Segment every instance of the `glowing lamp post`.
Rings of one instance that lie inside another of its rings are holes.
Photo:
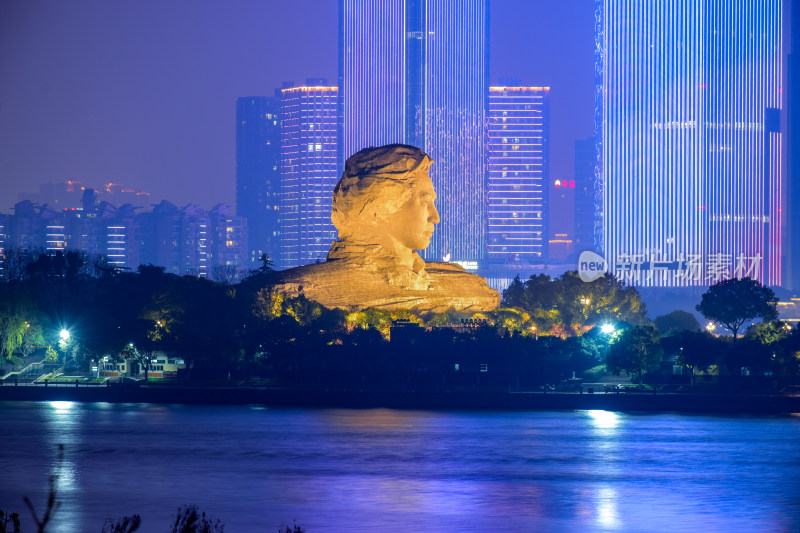
[[[603,334],[610,335],[614,333],[615,331],[615,327],[611,324],[603,324],[601,327],[601,331]]]
[[[58,341],[59,348],[61,348],[64,354],[64,370],[66,373],[67,359],[67,347],[71,336],[69,331],[63,328],[59,333],[59,343]]]

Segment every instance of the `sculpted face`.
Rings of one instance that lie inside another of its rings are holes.
[[[434,231],[434,225],[440,223],[439,215],[434,203],[436,196],[431,179],[426,171],[419,171],[415,177],[414,184],[411,195],[401,207],[387,218],[386,232],[401,244],[412,250],[422,250],[428,247]]]

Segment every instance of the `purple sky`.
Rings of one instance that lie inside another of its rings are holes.
[[[238,96],[269,95],[284,81],[302,81],[309,77],[326,77],[335,84],[337,73],[337,0],[234,0],[201,2],[185,0],[5,0],[0,3],[0,211],[8,213],[20,193],[38,192],[38,184],[73,179],[95,187],[110,181],[150,192],[153,204],[165,198],[181,206],[192,201],[207,207],[219,202],[234,204],[235,176],[235,101]],[[516,76],[525,84],[551,86],[551,177],[572,177],[572,142],[593,134],[593,0],[491,0],[491,66],[492,84],[500,77]]]

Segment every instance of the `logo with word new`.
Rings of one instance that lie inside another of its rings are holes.
[[[605,259],[601,256],[591,251],[585,251],[580,254],[578,265],[578,273],[581,280],[585,282],[591,282],[603,277],[608,270],[608,265]]]

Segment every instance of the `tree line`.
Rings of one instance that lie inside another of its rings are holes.
[[[490,313],[421,315],[408,310],[333,311],[305,298],[291,298],[270,288],[272,272],[268,259],[237,284],[222,283],[199,277],[167,274],[162,267],[143,265],[135,272],[122,272],[76,251],[33,257],[0,283],[0,356],[7,365],[39,351],[63,357],[77,369],[87,369],[92,360],[137,361],[145,375],[158,351],[187,361],[187,379],[238,379],[263,378],[287,385],[405,387],[543,386],[576,375],[591,379],[607,372],[627,371],[642,381],[671,361],[692,371],[713,367],[726,376],[771,376],[783,383],[793,383],[797,373],[798,333],[775,321],[774,294],[750,279],[716,284],[704,297],[697,310],[737,334],[730,340],[703,332],[692,314],[678,312],[650,321],[638,291],[609,276],[586,284],[573,271],[556,278],[536,274],[523,282],[517,277],[503,293],[502,307]],[[760,320],[740,340],[737,333],[747,323]],[[69,343],[59,343],[58,331],[69,331]]]

